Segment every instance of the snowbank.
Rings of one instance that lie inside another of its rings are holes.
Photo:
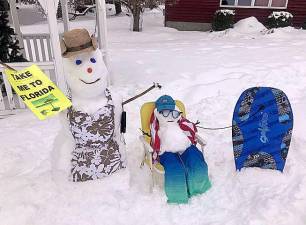
[[[250,17],[241,20],[236,23],[233,28],[230,28],[226,30],[217,32],[213,32],[209,35],[214,38],[233,38],[252,39],[262,35],[263,34],[267,31],[267,28],[254,17]]]
[[[250,18],[243,19],[237,22],[234,26],[234,31],[237,32],[245,34],[252,33],[259,33],[266,29],[267,28],[254,17],[248,17]]]

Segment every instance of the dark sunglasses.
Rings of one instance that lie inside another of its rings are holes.
[[[171,113],[173,118],[175,119],[179,117],[180,116],[182,112],[180,112],[176,110],[163,110],[159,113],[161,114],[165,117],[168,117],[170,114]]]

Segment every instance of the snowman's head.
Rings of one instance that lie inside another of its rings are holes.
[[[154,110],[154,113],[158,121],[160,126],[166,126],[170,124],[173,124],[178,123],[178,122],[181,118],[181,113],[176,106],[175,110],[167,110],[157,111],[157,109]]]
[[[155,103],[156,109],[155,107],[154,113],[156,117],[159,122],[160,126],[166,126],[169,124],[177,123],[181,118],[181,113],[175,103],[175,102],[171,96],[167,95],[163,95],[158,99],[157,100]]]
[[[94,51],[86,52],[72,56],[68,58],[63,58],[66,80],[68,85],[71,90],[73,96],[75,95],[86,98],[90,98],[98,96],[104,93],[107,86],[108,76],[108,71],[103,60],[102,52],[98,48]]]

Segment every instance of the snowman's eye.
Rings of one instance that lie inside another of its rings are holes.
[[[94,58],[90,58],[90,60],[92,63],[96,63],[96,59]]]
[[[80,65],[82,62],[82,61],[78,59],[75,61],[76,65]]]

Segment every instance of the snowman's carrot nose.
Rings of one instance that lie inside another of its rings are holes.
[[[89,67],[88,69],[87,67],[87,72],[89,73],[93,73],[91,72],[93,71],[91,67]]]

